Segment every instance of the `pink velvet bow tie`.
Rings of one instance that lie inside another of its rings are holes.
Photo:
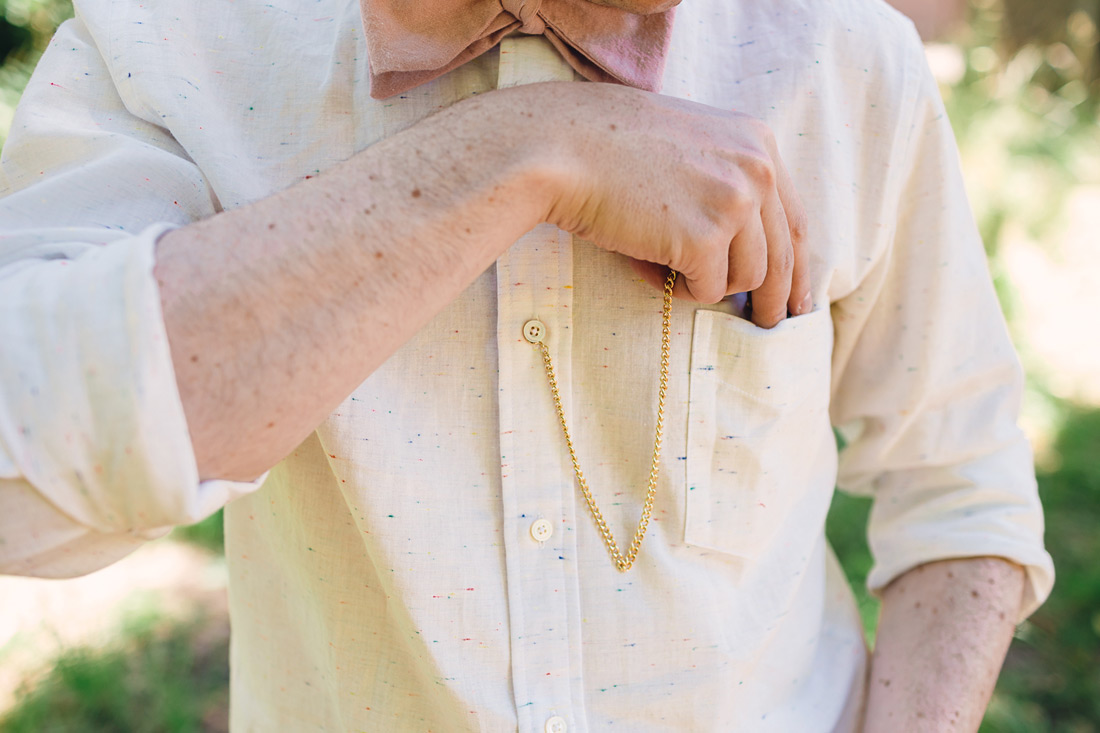
[[[615,82],[658,92],[672,29],[673,10],[640,16],[620,9],[597,5],[587,0],[360,0],[370,64],[372,97],[384,99],[434,79],[484,53],[513,31],[545,35],[574,70],[592,81]]]

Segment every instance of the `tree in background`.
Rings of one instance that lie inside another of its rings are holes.
[[[1083,85],[1085,97],[1092,102],[1091,108],[1095,113],[1095,104],[1100,95],[1100,49],[1097,29],[1100,24],[1100,0],[1004,0],[999,36],[1001,52],[1007,57],[1013,57],[1023,49],[1032,46],[1042,49],[1046,63],[1038,71],[1032,81],[1052,91],[1066,84],[1077,81]],[[989,3],[989,9],[995,13],[997,3]]]

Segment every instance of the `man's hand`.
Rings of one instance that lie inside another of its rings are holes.
[[[762,123],[747,116],[623,87],[594,84],[553,83],[513,91],[534,97],[522,103],[544,105],[543,132],[570,154],[562,160],[562,183],[548,215],[548,221],[602,247],[635,258],[637,270],[654,286],[663,286],[666,265],[682,273],[676,295],[701,302],[715,302],[732,293],[753,291],[753,322],[770,328],[790,313],[797,315],[811,310],[807,251],[804,245],[805,213],[777,151],[771,131]]]
[[[864,733],[930,733],[942,731],[977,731],[990,698],[1013,633],[1022,598],[1025,576],[1021,567],[1000,558],[983,557],[939,562],[917,567],[895,580],[885,590],[869,680]]]
[[[528,230],[546,220],[636,260],[639,271],[654,284],[663,282],[665,265],[684,273],[676,294],[711,303],[732,292],[753,291],[753,321],[770,328],[787,314],[809,311],[807,256],[801,244],[804,216],[766,126],[748,118],[621,87],[586,83],[550,83],[517,87],[468,98],[363,151],[320,176],[256,202],[169,233],[158,244],[156,269],[176,376],[201,477],[251,479],[277,462],[303,440],[345,397]]]

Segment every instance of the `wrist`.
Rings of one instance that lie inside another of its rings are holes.
[[[574,182],[583,178],[578,142],[580,127],[564,122],[560,97],[576,84],[568,82],[546,82],[527,85],[496,91],[479,99],[487,104],[478,112],[487,116],[485,123],[493,131],[488,143],[500,158],[491,170],[498,180],[494,188],[505,193],[527,224],[526,231],[539,224],[553,220],[553,212],[559,208],[567,193],[575,188]]]

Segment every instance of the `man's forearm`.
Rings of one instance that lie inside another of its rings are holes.
[[[173,360],[201,477],[250,479],[285,456],[347,395],[524,233],[543,220],[650,266],[640,268],[660,288],[666,265],[680,272],[676,295],[712,303],[731,293],[753,291],[753,320],[764,327],[811,309],[804,213],[768,128],[746,116],[613,85],[564,83],[523,86],[470,98],[374,146],[323,175],[251,205],[219,215],[165,236],[159,243],[156,266]]]
[[[983,557],[939,562],[917,567],[896,580],[885,590],[868,686],[868,696],[864,733],[955,731],[977,731],[1011,640],[1022,597],[1025,575],[1019,566],[998,558]]]
[[[545,217],[538,165],[500,115],[500,107],[482,111],[476,98],[459,109],[453,108],[367,150],[325,174],[246,207],[224,213],[164,236],[158,244],[156,273],[179,387],[202,478],[251,479],[286,455],[367,376],[468,285],[514,241]]]

